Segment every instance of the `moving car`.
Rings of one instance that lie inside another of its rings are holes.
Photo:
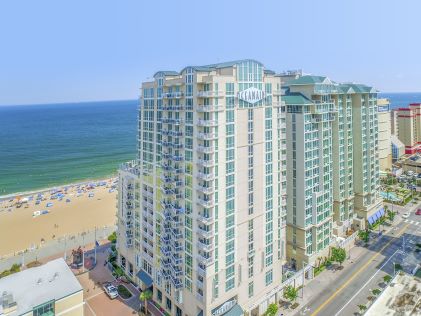
[[[421,209],[418,209],[415,214],[417,215],[421,215]]]
[[[114,299],[118,297],[118,293],[117,289],[114,285],[110,284],[106,284],[103,286],[105,293],[111,298],[109,299]]]
[[[409,217],[411,215],[409,214],[411,213],[407,212],[403,214],[402,213],[402,218],[406,218],[405,219]]]

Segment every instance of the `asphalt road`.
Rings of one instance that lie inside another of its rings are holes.
[[[412,213],[408,219],[404,219],[389,233],[379,238],[376,243],[372,244],[363,255],[362,255],[347,269],[341,271],[340,281],[334,284],[329,288],[325,289],[312,299],[309,303],[305,305],[305,312],[302,310],[295,315],[343,316],[352,315],[359,311],[358,304],[366,304],[368,301],[367,296],[373,296],[372,289],[384,287],[383,280],[383,276],[387,274],[393,275],[394,271],[394,263],[400,263],[405,271],[410,272],[421,258],[421,253],[416,254],[414,251],[416,243],[421,243],[421,216],[414,215],[414,211],[419,205],[413,205],[408,208],[400,210],[400,214],[406,212],[410,209]],[[405,243],[405,252],[401,253],[402,247]]]

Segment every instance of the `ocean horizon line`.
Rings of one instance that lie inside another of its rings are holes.
[[[119,102],[132,101],[137,101],[138,99],[139,98],[134,98],[132,99],[121,99],[105,100],[101,100],[81,101],[56,102],[40,103],[35,103],[15,104],[0,104],[0,107],[5,107],[24,106],[29,106],[50,105],[61,105],[76,104],[97,103]]]
[[[40,102],[34,103],[30,103],[4,104],[0,104],[0,107],[24,106],[50,105],[56,105],[75,104],[96,103],[117,102],[132,101],[136,101],[140,98],[139,97],[135,98],[131,98],[115,99],[103,100],[71,101],[54,102],[38,103]],[[421,90],[419,91],[402,91],[398,92],[394,91],[383,91],[377,93],[379,94],[408,94],[412,93],[417,94],[421,94]]]

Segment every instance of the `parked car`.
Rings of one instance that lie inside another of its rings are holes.
[[[409,218],[410,214],[411,213],[407,212],[403,214],[402,213],[402,218],[406,218],[404,219]]]
[[[418,209],[415,214],[417,215],[421,215],[421,209]]]
[[[109,299],[114,299],[118,297],[118,293],[117,289],[114,285],[110,284],[106,284],[103,286],[105,293],[111,298]]]

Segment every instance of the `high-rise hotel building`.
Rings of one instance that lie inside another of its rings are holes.
[[[229,310],[229,315],[241,315],[246,311],[253,315],[263,314],[269,304],[280,298],[279,288],[283,265],[286,259],[286,136],[285,107],[281,100],[281,78],[253,59],[218,64],[185,68],[179,72],[171,71],[158,71],[152,81],[142,83],[139,114],[138,160],[123,165],[119,170],[120,186],[118,204],[118,260],[123,269],[143,288],[153,288],[153,299],[171,315],[222,315]],[[325,185],[332,186],[330,179]]]
[[[286,94],[283,98],[287,108],[287,142],[288,188],[287,201],[288,205],[287,228],[287,258],[299,269],[303,263],[314,263],[317,258],[327,255],[334,236],[342,236],[354,229],[364,228],[367,219],[370,223],[375,215],[382,211],[382,201],[379,196],[378,128],[377,115],[377,94],[373,88],[358,84],[338,84],[323,76],[306,76],[286,81]]]

